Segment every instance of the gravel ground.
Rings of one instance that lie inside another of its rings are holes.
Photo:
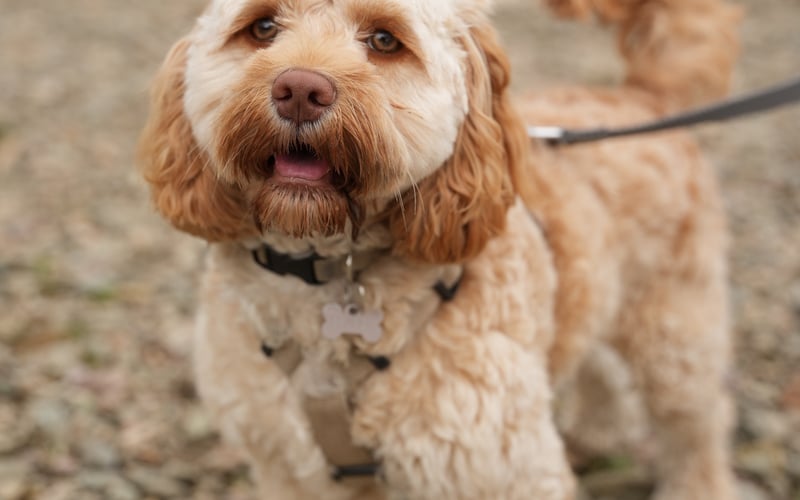
[[[108,0],[0,0],[0,499],[252,499],[252,489],[237,456],[222,445],[193,393],[187,357],[189,333],[203,243],[172,231],[150,210],[146,192],[132,165],[135,140],[144,119],[147,84],[171,42],[189,28],[204,1]],[[731,259],[737,352],[735,387],[740,417],[736,435],[736,465],[747,499],[800,500],[800,175],[799,109],[793,108],[728,124],[699,127],[698,133],[718,167],[727,199],[734,241]],[[514,60],[517,88],[537,87],[556,81],[610,82],[618,79],[620,69],[607,34],[597,29],[557,23],[522,0],[500,0],[497,18]],[[753,89],[794,75],[800,65],[800,3],[796,0],[740,0],[749,10],[743,28],[744,48],[735,90]],[[582,480],[594,498],[641,499],[647,487],[647,474],[615,456]]]

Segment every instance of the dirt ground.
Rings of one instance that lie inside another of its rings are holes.
[[[170,44],[190,27],[205,0],[166,1],[160,0],[0,0],[0,499],[252,499],[252,491],[243,466],[221,443],[194,395],[187,355],[203,243],[173,231],[152,212],[144,187],[133,167],[134,143],[144,119],[147,84]],[[697,132],[717,166],[727,201],[733,238],[731,259],[737,363],[733,381],[739,413],[735,444],[736,467],[746,499],[800,500],[800,128],[800,107],[725,124],[699,127]],[[499,1],[497,20],[514,62],[516,88],[533,88],[559,81],[615,82],[621,73],[609,36],[602,30],[555,22],[531,1]],[[735,91],[754,89],[796,75],[800,67],[800,2],[796,0],[738,0],[748,11],[743,27],[743,56],[735,79]],[[649,475],[620,457],[611,457],[582,478],[592,499],[644,499]]]

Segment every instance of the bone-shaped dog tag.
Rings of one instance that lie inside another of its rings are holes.
[[[356,304],[349,304],[344,306],[334,303],[329,303],[323,307],[322,311],[324,320],[322,327],[322,336],[328,339],[335,339],[345,334],[359,335],[366,341],[372,343],[379,341],[382,335],[382,325],[383,315],[382,311],[362,311]]]

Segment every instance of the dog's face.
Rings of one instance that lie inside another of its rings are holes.
[[[485,1],[467,0],[213,0],[191,34],[174,47],[156,82],[151,118],[142,141],[142,164],[160,210],[180,228],[211,240],[241,238],[272,230],[300,238],[343,233],[348,220],[357,228],[364,216],[382,210],[401,251],[429,261],[454,261],[473,255],[499,229],[512,196],[510,169],[519,157],[525,138],[504,102],[508,68],[485,18]]]

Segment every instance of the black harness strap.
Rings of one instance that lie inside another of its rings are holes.
[[[371,463],[367,464],[362,464],[347,466],[335,466],[331,473],[332,480],[339,481],[347,478],[354,477],[373,476],[379,473],[380,467],[380,463]]]
[[[448,302],[452,301],[455,297],[457,292],[460,287],[463,276],[462,276],[453,284],[449,286],[441,281],[437,282],[434,287],[434,291],[438,294],[443,302]]]
[[[388,357],[384,356],[372,356],[367,358],[377,371],[384,371],[388,369],[391,365],[391,361]]]

